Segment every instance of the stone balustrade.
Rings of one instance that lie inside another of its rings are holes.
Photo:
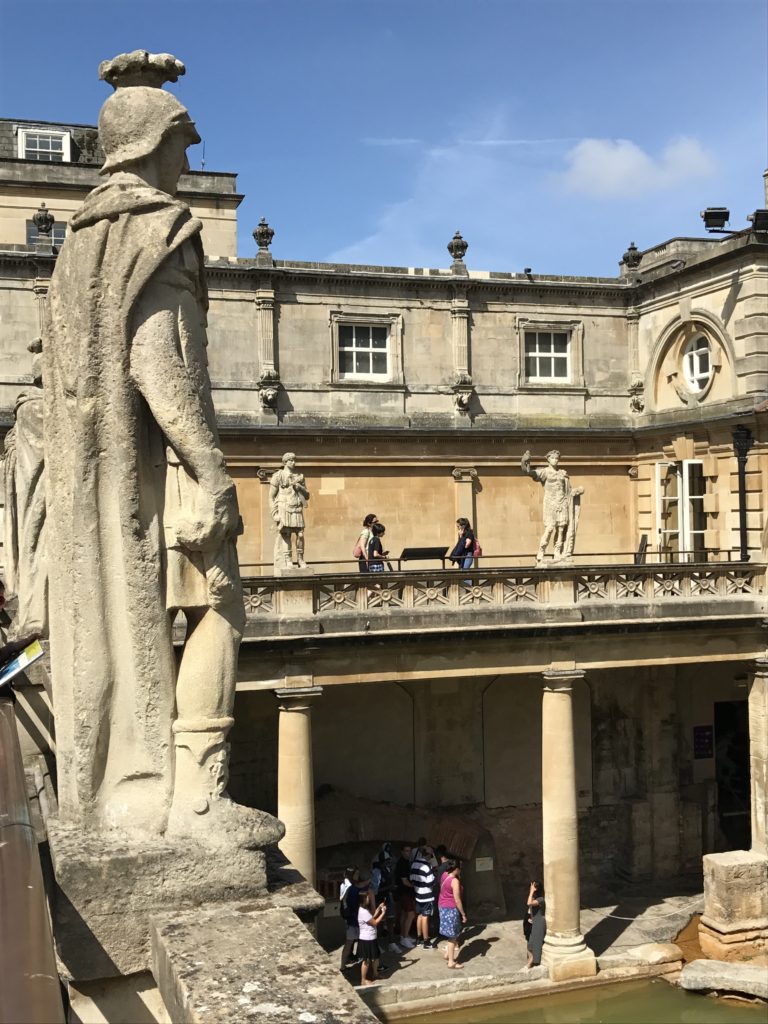
[[[383,631],[445,625],[469,614],[474,621],[488,619],[491,623],[557,621],[685,617],[696,618],[717,615],[764,614],[766,609],[766,565],[761,563],[683,563],[660,565],[624,565],[515,569],[407,571],[379,574],[341,573],[280,577],[250,577],[243,580],[248,636],[306,632]]]

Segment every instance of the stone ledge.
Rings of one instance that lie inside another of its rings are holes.
[[[679,982],[682,988],[689,991],[712,992],[743,995],[768,1001],[768,968],[765,964],[761,965],[739,964],[707,960],[697,960],[683,967]]]
[[[192,843],[185,845],[109,834],[100,836],[63,824],[51,816],[47,822],[50,852],[56,883],[52,901],[53,929],[63,977],[83,981],[147,971],[150,965],[150,914],[223,902],[256,900],[273,907],[276,901],[312,917],[319,897],[303,878],[270,849],[246,850],[235,848],[215,851]],[[264,815],[267,827],[276,820]],[[269,891],[270,881],[276,890],[273,898]]]
[[[289,910],[275,908],[244,913],[232,906],[223,905],[154,916],[151,921],[153,974],[172,1021],[182,1024],[231,1024],[235,1021],[257,1020],[261,1024],[376,1024],[376,1018],[329,961],[327,956],[308,931]]]

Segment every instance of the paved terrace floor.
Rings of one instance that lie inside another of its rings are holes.
[[[459,962],[465,964],[462,971],[449,970],[442,955],[444,943],[436,950],[414,949],[397,953],[386,950],[383,958],[389,969],[386,977],[373,988],[382,990],[375,1003],[384,1010],[391,1002],[404,1003],[439,996],[441,988],[455,992],[457,988],[496,987],[523,984],[539,990],[550,985],[543,969],[525,971],[526,949],[521,919],[473,925],[471,917],[464,933]],[[671,943],[703,906],[703,894],[691,891],[691,885],[682,882],[672,890],[630,887],[603,904],[581,910],[581,926],[587,942],[597,955],[601,974],[613,974],[612,968],[620,969],[624,977],[632,974],[632,950],[649,943]],[[360,986],[360,968],[356,967],[343,973],[351,985]],[[328,952],[334,967],[338,969],[341,951],[341,945]],[[647,961],[635,960],[638,975],[647,967]]]

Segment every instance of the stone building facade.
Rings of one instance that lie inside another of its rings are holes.
[[[270,225],[257,226],[254,258],[237,258],[235,175],[199,172],[184,177],[182,194],[203,221],[209,291],[209,362],[218,418],[245,525],[239,548],[249,625],[241,656],[231,787],[234,797],[288,817],[288,850],[306,874],[333,872],[348,852],[415,837],[379,831],[385,801],[490,834],[507,906],[519,904],[524,883],[541,872],[543,836],[560,790],[575,792],[574,821],[579,822],[581,883],[669,877],[701,869],[701,855],[751,844],[748,691],[764,650],[768,548],[768,235],[749,229],[719,238],[675,238],[642,252],[630,246],[615,278],[564,277],[475,270],[459,236],[443,268],[360,266],[273,259]],[[39,335],[56,246],[26,234],[41,200],[62,226],[98,177],[98,144],[90,127],[2,121],[0,127],[0,414],[7,429],[17,393],[30,378],[29,342]],[[376,588],[358,574],[352,552],[361,518],[372,511],[384,522],[392,559],[407,547],[452,547],[458,515],[471,519],[484,554],[469,573],[452,574],[437,563],[402,563]],[[573,565],[535,564],[542,520],[540,487],[520,470],[520,455],[530,449],[535,465],[556,448],[574,486],[584,487]],[[279,579],[273,573],[269,482],[285,451],[295,451],[311,496],[305,515],[309,575]],[[44,128],[52,139],[69,133],[65,159],[41,161],[19,146]],[[575,744],[572,767],[557,755],[562,740]],[[354,800],[355,814],[339,813],[340,793]]]

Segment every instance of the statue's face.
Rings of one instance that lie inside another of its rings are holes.
[[[557,468],[559,461],[558,455],[555,454],[548,456],[547,460],[554,470]]]
[[[291,458],[291,459],[286,460],[285,467],[291,471],[293,471],[295,467],[295,459]]]
[[[159,180],[159,188],[171,195],[175,195],[181,174],[189,170],[189,164],[186,151],[191,142],[190,132],[186,125],[181,124],[166,135],[156,153],[156,157]]]

